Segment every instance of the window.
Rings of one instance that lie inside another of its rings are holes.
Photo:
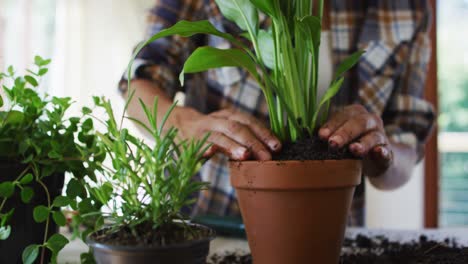
[[[468,40],[467,36],[468,24],[468,0],[461,0],[443,1],[439,0],[437,8],[438,62],[439,94],[440,113],[439,122],[440,129],[439,138],[440,166],[441,170],[439,190],[440,196],[439,203],[439,227],[468,226],[468,73]]]

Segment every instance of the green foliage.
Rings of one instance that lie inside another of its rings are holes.
[[[21,198],[24,203],[29,203],[33,197],[34,195],[34,191],[31,187],[25,186],[21,191]]]
[[[39,255],[39,253],[40,245],[33,244],[26,247],[22,254],[22,258],[23,264],[30,264],[34,263],[34,262]]]
[[[359,51],[353,54],[337,68],[334,78],[330,84],[328,92],[321,98],[317,98],[318,67],[323,8],[323,0],[318,0],[317,10],[313,11],[314,1],[308,0],[294,0],[290,1],[270,0],[215,0],[224,16],[235,23],[246,32],[240,35],[251,42],[254,52],[250,48],[236,40],[236,37],[218,31],[207,21],[188,22],[182,21],[173,26],[158,33],[143,43],[135,50],[134,59],[144,46],[160,38],[175,35],[186,37],[199,33],[215,35],[223,38],[234,44],[235,49],[222,50],[204,47],[198,48],[187,60],[180,77],[183,86],[184,73],[195,73],[219,67],[233,66],[245,68],[258,82],[264,94],[269,110],[271,128],[280,139],[291,141],[315,133],[321,120],[326,120],[331,98],[337,94],[343,82],[342,78],[344,74],[358,62],[363,52]],[[259,29],[259,12],[263,12],[271,18],[272,26],[267,30]],[[323,105],[327,108],[321,119],[318,116]]]
[[[194,202],[191,195],[205,187],[206,183],[193,181],[192,177],[201,166],[203,161],[202,156],[208,146],[205,139],[198,141],[193,140],[177,142],[177,129],[172,127],[165,130],[164,125],[172,108],[168,112],[161,121],[157,121],[157,97],[151,109],[140,100],[142,110],[146,115],[148,126],[140,120],[132,119],[142,126],[152,137],[153,143],[148,143],[134,136],[126,129],[118,126],[111,104],[104,98],[95,101],[97,105],[105,110],[108,116],[106,133],[98,133],[113,167],[105,167],[103,178],[87,185],[87,190],[94,199],[84,199],[78,204],[81,221],[85,222],[88,218],[102,226],[105,217],[111,225],[111,230],[127,227],[137,237],[137,226],[144,224],[156,229],[172,224],[174,220],[184,219],[180,212],[182,208]],[[96,201],[108,207],[107,213],[103,213],[96,205]]]
[[[70,98],[51,97],[47,95],[41,95],[38,90],[40,86],[42,77],[47,73],[50,60],[35,56],[35,69],[26,70],[28,74],[19,76],[11,65],[5,73],[0,73],[0,81],[6,98],[0,97],[0,102],[3,107],[0,111],[0,161],[23,166],[23,171],[17,175],[9,175],[9,181],[1,181],[0,186],[0,240],[5,240],[14,235],[9,224],[14,213],[14,208],[6,213],[3,206],[17,191],[22,202],[30,203],[33,199],[36,186],[44,189],[48,203],[35,206],[33,213],[33,220],[48,225],[52,220],[59,225],[64,225],[66,221],[65,217],[61,211],[61,207],[69,204],[77,196],[65,197],[57,197],[53,202],[48,189],[43,180],[47,177],[63,177],[63,173],[68,172],[72,173],[72,188],[76,194],[83,198],[89,198],[83,185],[85,177],[94,178],[95,172],[102,170],[100,163],[105,157],[105,152],[93,130],[92,121],[88,121],[88,112],[79,117],[70,117],[68,111],[72,103]],[[41,253],[40,249],[48,248],[52,251],[52,255],[56,256],[64,243],[69,242],[53,235],[48,241],[44,238],[43,244],[26,246],[22,256],[24,263],[34,263]]]
[[[48,219],[50,211],[48,207],[42,205],[38,205],[40,206],[35,207],[33,213],[34,220],[39,223],[46,221]]]
[[[203,47],[196,50],[185,63],[183,70],[180,75],[180,80],[183,85],[184,81],[184,74],[189,73],[193,73],[205,71],[209,69],[217,68],[222,67],[242,67],[246,69],[255,76],[258,81],[259,78],[257,74],[256,67],[255,63],[245,53],[238,49],[219,49],[211,47]],[[200,61],[203,61],[203,64],[200,64]]]
[[[12,196],[14,192],[15,187],[14,183],[10,182],[4,182],[0,184],[0,197],[8,198]]]
[[[11,226],[3,226],[1,227],[0,228],[0,240],[5,240],[10,236],[11,232]]]

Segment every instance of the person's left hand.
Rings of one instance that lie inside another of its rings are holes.
[[[319,131],[320,139],[327,140],[332,148],[341,148],[349,144],[350,152],[357,156],[364,158],[364,174],[371,177],[375,177],[381,175],[386,172],[388,168],[392,165],[393,159],[393,153],[388,139],[385,132],[382,119],[378,116],[368,112],[362,105],[354,104],[346,107],[340,111],[336,112],[330,117],[329,121],[324,124]]]

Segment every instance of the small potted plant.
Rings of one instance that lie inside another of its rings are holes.
[[[240,36],[235,36],[219,31],[208,21],[180,21],[171,27],[161,31],[136,48],[135,57],[144,47],[157,39],[173,35],[188,37],[197,34],[208,34],[223,38],[232,43],[233,49],[220,49],[207,46],[196,49],[186,61],[179,79],[183,85],[185,73],[195,73],[219,67],[242,67],[255,78],[263,92],[269,111],[271,129],[289,150],[309,154],[299,160],[292,160],[286,155],[280,155],[280,160],[267,162],[247,161],[230,163],[231,181],[236,190],[254,261],[258,264],[291,263],[337,263],[345,228],[347,216],[355,188],[361,181],[361,161],[349,156],[331,154],[328,146],[317,138],[317,130],[327,118],[331,100],[338,92],[344,80],[344,74],[358,62],[363,52],[357,51],[339,65],[327,91],[321,98],[317,98],[319,55],[323,8],[323,1],[299,0],[284,1],[278,0],[216,0],[217,5],[224,16],[238,25],[245,33]],[[259,12],[263,12],[271,21],[271,29],[259,29]],[[245,37],[252,45],[247,45],[237,37]]]
[[[120,127],[116,120],[110,103],[103,98],[94,100],[98,106],[104,108],[109,117],[106,122],[107,132],[99,135],[102,143],[108,154],[112,164],[105,168],[101,179],[87,186],[89,193],[107,207],[106,209],[87,212],[83,215],[98,215],[104,227],[89,235],[87,242],[92,249],[96,263],[139,263],[171,263],[204,264],[214,232],[206,227],[189,223],[181,212],[183,208],[195,202],[194,194],[205,187],[206,183],[193,181],[192,177],[202,165],[202,155],[208,146],[205,139],[200,141],[188,140],[177,142],[177,129],[173,128],[163,129],[170,110],[159,124],[156,113],[157,105],[157,98],[151,111],[140,99],[142,110],[146,115],[149,126],[138,120],[130,118],[145,129],[154,141],[149,143],[132,135],[127,129]]]
[[[100,168],[90,161],[85,168],[84,161],[94,160],[97,162],[105,157],[105,152],[99,151],[95,135],[92,131],[92,120],[84,117],[70,117],[67,112],[72,103],[70,98],[51,97],[40,94],[37,90],[40,80],[48,71],[49,60],[35,56],[35,69],[29,71],[23,76],[18,76],[13,67],[9,67],[6,73],[0,73],[0,83],[2,83],[5,98],[0,96],[0,104],[3,108],[0,112],[0,167],[1,171],[0,182],[0,263],[55,263],[59,251],[68,243],[68,239],[57,233],[58,227],[66,225],[66,219],[60,208],[70,205],[76,210],[79,204],[75,198],[77,193],[84,188],[84,176],[94,177],[94,172]],[[65,172],[71,172],[73,176],[67,185],[67,196],[61,196]],[[83,192],[79,196],[87,197]]]

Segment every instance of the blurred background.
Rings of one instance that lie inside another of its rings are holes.
[[[81,105],[90,103],[91,95],[104,95],[111,99],[117,108],[123,107],[123,100],[117,92],[117,83],[125,68],[134,45],[143,38],[145,27],[145,13],[157,0],[0,0],[0,67],[2,71],[9,65],[14,65],[16,69],[24,69],[31,65],[35,54],[52,59],[50,72],[42,83],[42,89],[47,93],[60,96],[70,96],[77,102],[76,109]],[[369,187],[366,196],[367,205],[366,218],[368,227],[410,229],[428,227],[442,227],[447,228],[468,226],[468,36],[468,0],[431,0],[436,8],[437,18],[433,24],[434,34],[433,42],[437,43],[426,90],[428,99],[439,107],[438,129],[428,145],[426,159],[420,165],[410,183],[395,192],[381,192]]]

